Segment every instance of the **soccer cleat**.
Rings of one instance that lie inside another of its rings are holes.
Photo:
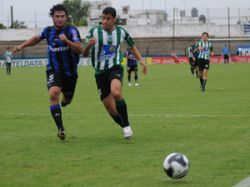
[[[125,139],[129,139],[133,136],[133,132],[130,126],[126,126],[128,127],[124,127],[123,130],[123,134]]]
[[[133,85],[129,82],[128,85],[129,87]]]
[[[64,141],[66,137],[66,133],[65,135],[64,130],[59,129],[58,132],[57,137],[63,141],[63,139]]]
[[[135,86],[139,86],[139,83],[135,83]]]

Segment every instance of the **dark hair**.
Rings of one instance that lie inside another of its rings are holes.
[[[66,15],[67,16],[68,16],[68,12],[64,5],[62,4],[56,4],[58,5],[54,5],[50,10],[50,16],[53,16],[56,11],[64,11]]]
[[[205,35],[203,34],[207,35],[208,38],[209,36],[208,32],[203,32],[202,35]]]
[[[111,7],[107,7],[103,10],[102,14],[108,15],[108,14],[115,18],[116,16],[116,12],[115,8]]]

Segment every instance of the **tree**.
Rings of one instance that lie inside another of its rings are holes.
[[[17,19],[16,21],[14,21],[10,28],[18,29],[27,28],[27,26],[26,26],[24,21],[19,22]]]
[[[89,14],[90,3],[88,1],[78,0],[64,0],[63,3],[63,4],[67,9],[69,12],[69,22],[76,26],[85,26],[89,23],[87,23],[87,18]]]
[[[0,29],[6,29],[6,25],[5,27],[1,22],[0,24]]]

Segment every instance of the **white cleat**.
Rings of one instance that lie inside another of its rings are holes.
[[[130,87],[133,85],[129,82],[128,85]]]
[[[126,126],[128,127],[124,127],[123,130],[123,134],[125,139],[129,139],[133,136],[133,132],[130,126]]]
[[[139,86],[139,83],[135,83],[135,86]]]

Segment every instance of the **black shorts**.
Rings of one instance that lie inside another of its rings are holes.
[[[7,61],[5,64],[7,68],[10,68],[11,67],[11,63],[7,63]]]
[[[204,69],[205,69],[209,70],[210,62],[209,60],[202,59],[198,59],[197,64],[200,71]]]
[[[123,67],[119,65],[117,65],[106,71],[100,74],[95,75],[96,81],[97,86],[100,97],[101,101],[102,100],[108,96],[111,92],[111,82],[113,79],[117,79],[121,81],[122,83],[123,73]]]
[[[57,73],[53,71],[48,71],[46,72],[47,76],[47,88],[49,89],[54,86],[60,87],[62,90],[63,95],[68,99],[72,99],[74,94],[77,81],[77,75],[72,77],[66,76],[65,74],[61,73]]]
[[[224,60],[229,60],[229,55],[225,54],[224,56]]]
[[[127,66],[127,72],[130,73],[133,71],[136,72],[138,71],[138,66]]]

